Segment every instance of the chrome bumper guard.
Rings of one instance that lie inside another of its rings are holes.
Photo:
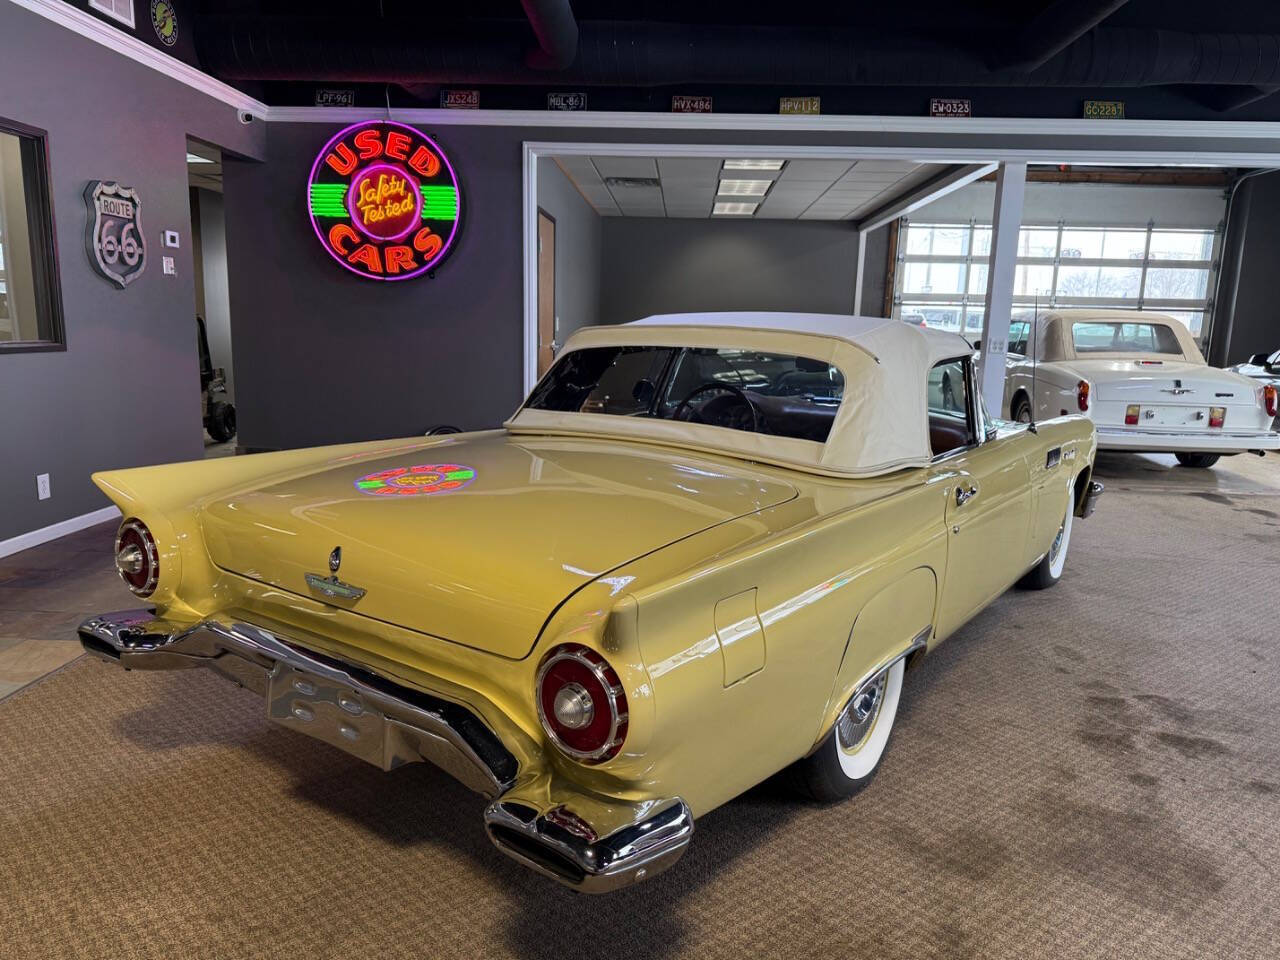
[[[218,617],[180,628],[157,619],[149,609],[96,615],[82,623],[77,632],[85,651],[125,669],[156,670],[207,668],[265,697],[270,720],[322,740],[386,770],[423,760],[436,765],[472,789],[494,800],[484,812],[485,828],[496,847],[520,863],[575,890],[600,894],[640,881],[672,866],[684,852],[693,833],[693,816],[682,799],[611,804],[610,824],[623,823],[602,838],[588,822],[561,804],[544,804],[529,786],[536,778],[526,777],[517,785],[518,762],[481,718],[460,704],[405,686],[367,670],[308,649],[269,628]]]
[[[599,838],[588,823],[561,804],[542,812],[518,799],[500,799],[490,804],[485,813],[485,827],[493,843],[503,852],[524,865],[571,888],[586,893],[606,893],[631,885],[668,869],[685,853],[695,828],[692,813],[683,800],[677,798],[656,803],[635,805],[636,821]]]
[[[1097,481],[1090,481],[1085,491],[1077,510],[1077,516],[1083,519],[1090,517],[1096,508],[1097,501],[1104,490],[1104,485]]]

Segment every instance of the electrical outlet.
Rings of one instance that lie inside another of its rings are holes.
[[[50,475],[46,473],[37,475],[36,479],[37,483],[37,494],[39,500],[45,500],[51,498],[50,479]]]

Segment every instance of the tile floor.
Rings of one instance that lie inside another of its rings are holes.
[[[111,553],[116,523],[111,521],[5,558],[0,558],[0,699],[80,656],[82,650],[75,636],[75,627],[89,615],[111,609],[125,609],[138,604],[114,572]]]

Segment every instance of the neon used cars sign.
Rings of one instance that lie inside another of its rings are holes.
[[[457,178],[447,156],[433,140],[411,126],[387,121],[367,121],[342,129],[326,143],[313,164],[308,181],[308,210],[315,233],[328,253],[343,266],[362,277],[378,280],[403,280],[418,276],[438,265],[448,253],[459,230],[460,200]]]

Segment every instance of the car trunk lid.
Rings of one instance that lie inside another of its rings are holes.
[[[405,454],[359,460],[212,499],[201,507],[202,526],[211,558],[222,569],[396,625],[511,658],[526,656],[551,613],[575,590],[631,560],[703,530],[795,497],[791,484],[726,458],[703,458],[627,441],[521,438],[488,433]],[[337,578],[366,592],[357,600],[326,596],[306,579],[330,577],[330,555],[341,546]]]

